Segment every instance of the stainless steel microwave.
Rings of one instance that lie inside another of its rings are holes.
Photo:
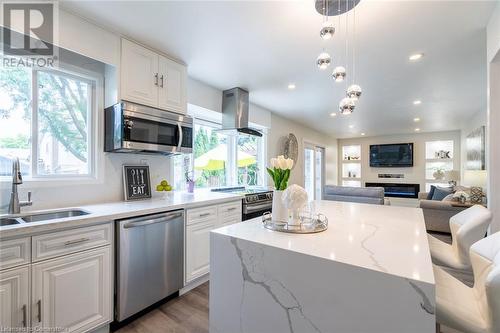
[[[149,153],[171,155],[169,154],[187,153],[191,153],[193,145],[193,120],[191,117],[150,107],[123,101],[105,109],[105,152]]]

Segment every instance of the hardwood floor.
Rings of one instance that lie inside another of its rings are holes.
[[[185,294],[166,303],[132,322],[126,326],[116,331],[116,333],[167,333],[171,332],[180,333],[208,333],[208,310],[209,284],[207,282]]]

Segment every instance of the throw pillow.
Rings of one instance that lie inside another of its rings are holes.
[[[436,187],[434,190],[433,197],[432,195],[432,200],[441,201],[448,195],[453,193],[453,188],[448,188]]]
[[[428,200],[432,200],[432,199],[436,186],[432,185],[431,186],[430,191],[429,191],[426,199]]]
[[[442,201],[455,201],[455,199],[453,197],[454,194],[452,193],[450,194],[448,194],[445,198],[444,197]]]

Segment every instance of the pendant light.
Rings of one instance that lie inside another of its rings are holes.
[[[331,57],[328,53],[323,50],[323,52],[318,56],[317,61],[317,65],[320,70],[324,70],[328,68],[331,63]]]
[[[355,82],[355,65],[356,61],[355,57],[356,47],[356,9],[354,6],[353,13],[353,43],[352,76],[352,81],[351,85],[347,88],[346,95],[348,97],[356,101],[361,97],[362,91],[361,87],[357,84],[353,83]]]
[[[336,66],[333,71],[332,73],[332,77],[335,81],[336,82],[343,82],[346,76],[346,70],[344,66]],[[338,24],[337,24],[340,30],[340,19],[341,15],[338,15]],[[337,1],[338,7],[337,9],[339,13],[340,11],[340,0]]]
[[[356,106],[355,104],[355,100],[349,97],[345,97],[340,101],[339,106],[339,112],[344,115],[349,115],[353,113]],[[349,47],[348,41],[349,35],[349,31],[348,27],[349,23],[349,0],[346,0],[346,10],[347,8],[346,17],[346,38],[345,47],[346,49],[345,56],[347,67],[349,63],[348,58],[349,60],[349,51],[348,53]]]
[[[355,108],[355,103],[353,99],[348,97],[345,97],[340,101],[339,106],[339,112],[344,115],[347,115],[352,114]]]
[[[323,23],[322,28],[320,31],[320,36],[323,40],[327,40],[332,38],[335,32],[335,28],[334,28],[332,23],[330,22],[329,21],[328,14],[328,10],[329,0],[325,0],[323,3]]]

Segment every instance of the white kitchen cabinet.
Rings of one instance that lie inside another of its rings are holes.
[[[121,71],[121,93],[123,99],[151,106],[156,107],[158,103],[158,85],[159,81],[158,62],[158,55],[154,52],[122,38]]]
[[[104,247],[37,263],[32,265],[32,326],[36,328],[41,327],[62,327],[71,332],[84,332],[110,322],[112,318],[112,279],[111,246]]]
[[[183,114],[186,114],[187,108],[187,73],[186,66],[173,61],[153,51],[125,39],[122,39],[121,60],[121,98],[125,100],[163,109]]]
[[[210,246],[209,242],[210,236],[210,231],[216,227],[217,220],[213,219],[208,221],[186,226],[186,243],[188,244],[186,256],[186,282],[191,281],[209,272],[209,258]]]
[[[185,247],[186,245],[185,266],[185,285],[209,272],[210,258],[210,233],[213,229],[241,222],[241,201],[234,201],[225,204],[206,206],[201,208],[191,209],[187,210],[186,232]]]
[[[29,296],[29,265],[0,272],[0,327],[9,327],[16,328],[29,326],[30,303]]]
[[[186,97],[186,82],[187,74],[186,67],[162,56],[159,56],[159,71],[160,75],[159,84],[159,96],[158,107],[167,110],[185,114],[187,102]]]

